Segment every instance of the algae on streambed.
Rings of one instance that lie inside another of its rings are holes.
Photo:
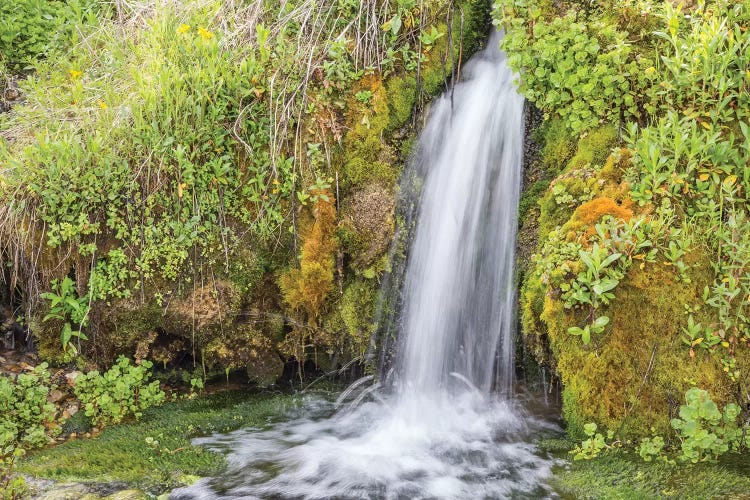
[[[265,427],[277,421],[302,402],[304,395],[289,393],[232,391],[217,393],[195,399],[170,402],[160,407],[148,409],[139,421],[114,426],[106,428],[96,437],[88,439],[73,439],[56,446],[32,452],[18,464],[18,471],[31,477],[87,483],[114,483],[146,489],[154,493],[159,493],[194,480],[196,476],[209,476],[218,474],[225,466],[225,460],[221,455],[191,444],[191,438],[216,432],[227,432],[243,427]]]
[[[624,448],[604,453],[593,460],[571,461],[554,469],[551,484],[556,492],[564,499],[648,500],[676,498],[683,500],[727,499],[736,500],[750,500],[750,458],[748,454],[727,454],[717,462],[706,462],[695,464],[670,464],[662,461],[646,462],[631,449]],[[544,439],[539,442],[539,448],[561,458],[569,459],[567,452],[576,444],[568,438],[556,439]]]

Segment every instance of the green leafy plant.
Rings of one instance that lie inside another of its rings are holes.
[[[45,363],[35,367],[32,372],[19,374],[15,380],[6,376],[0,377],[0,492],[7,498],[22,498],[25,491],[25,484],[22,477],[13,476],[13,467],[16,459],[24,455],[27,450],[43,446],[49,443],[51,439],[59,433],[59,428],[55,423],[56,411],[55,406],[47,401],[50,390],[50,374]]]
[[[694,356],[693,348],[699,346],[708,350],[721,343],[722,339],[717,335],[713,331],[710,327],[704,327],[701,323],[696,323],[692,314],[688,316],[687,326],[683,328],[683,334],[682,339],[683,343],[691,349],[691,357]]]
[[[729,402],[721,412],[706,390],[692,388],[685,393],[686,404],[680,407],[679,418],[672,419],[671,424],[676,431],[681,442],[682,460],[694,463],[701,461],[714,460],[728,451],[738,451],[742,445],[743,432],[737,421],[741,411],[738,405]]]
[[[299,191],[297,194],[298,200],[304,205],[311,203],[313,204],[320,200],[327,202],[330,201],[330,197],[326,194],[330,188],[333,181],[333,178],[323,179],[318,177],[315,183],[311,184],[306,191]]]
[[[204,380],[200,377],[195,377],[190,379],[190,397],[194,397],[202,393],[204,389]]]
[[[588,324],[581,328],[573,326],[568,329],[568,333],[572,335],[581,336],[582,341],[586,346],[591,342],[591,333],[599,334],[603,332],[610,321],[609,317],[605,316],[599,316],[590,324]]]
[[[664,439],[660,436],[643,438],[636,450],[643,460],[647,462],[651,462],[655,459],[664,458],[663,452],[665,445]]]
[[[106,372],[102,374],[95,370],[80,376],[76,379],[74,390],[76,395],[83,405],[86,415],[90,417],[95,425],[106,425],[120,422],[129,415],[138,419],[146,408],[161,404],[165,398],[164,392],[160,389],[158,380],[150,382],[152,363],[148,361],[142,361],[140,365],[133,365],[127,357],[120,356],[115,364]]]
[[[606,316],[596,316],[597,311],[601,305],[608,305],[615,296],[611,291],[618,285],[623,273],[613,266],[623,255],[619,253],[609,254],[608,250],[599,247],[595,242],[590,251],[579,250],[579,256],[586,268],[584,272],[578,274],[577,278],[569,284],[565,283],[560,286],[565,295],[565,306],[570,308],[576,305],[589,305],[588,324],[581,328],[575,326],[568,328],[568,334],[581,336],[584,345],[590,343],[592,333],[602,333],[611,320]]]
[[[608,250],[595,243],[590,250],[579,250],[579,256],[585,267],[585,271],[578,274],[576,281],[570,287],[562,288],[566,295],[566,307],[570,308],[577,304],[588,304],[592,310],[596,310],[600,305],[608,305],[615,295],[611,292],[618,284],[623,275],[612,265],[623,256],[619,253],[610,254]]]
[[[355,96],[356,99],[364,104],[368,104],[370,103],[373,96],[372,91],[367,90],[363,90],[356,93]]]
[[[96,2],[89,0],[15,0],[0,3],[0,19],[4,20],[0,26],[0,62],[13,71],[19,71],[28,67],[35,58],[43,57],[55,49],[64,47],[73,37],[73,24],[87,18],[92,21],[97,12]]]
[[[574,8],[566,16],[547,18],[543,17],[543,11],[538,6],[507,0],[496,1],[496,18],[505,23],[506,35],[501,44],[508,54],[509,65],[520,75],[521,92],[549,115],[558,114],[572,132],[579,133],[622,115],[638,116],[640,112],[635,97],[642,87],[647,87],[655,77],[643,70],[652,64],[644,58],[633,58],[633,51],[624,34],[606,20],[590,16],[584,20]]]
[[[74,337],[79,342],[88,338],[81,330],[86,326],[89,309],[89,300],[87,296],[78,297],[75,284],[68,276],[61,281],[53,280],[52,285],[54,292],[43,293],[41,297],[49,301],[49,312],[42,321],[58,320],[64,322],[61,332],[61,343],[64,351],[76,354],[78,350],[77,346],[71,342]]]
[[[621,443],[619,441],[613,441],[614,435],[613,431],[608,431],[606,440],[603,434],[597,432],[598,426],[594,423],[588,423],[584,425],[584,434],[589,437],[584,440],[569,453],[573,455],[574,460],[589,460],[598,457],[604,450],[608,450],[615,447],[619,447]],[[610,441],[609,445],[606,441]]]

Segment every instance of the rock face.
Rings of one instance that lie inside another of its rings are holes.
[[[396,185],[421,120],[415,119],[433,96],[447,88],[460,63],[479,47],[490,29],[489,2],[462,2],[461,16],[446,15],[454,6],[439,2],[422,10],[422,23],[405,26],[387,47],[378,43],[357,47],[361,40],[330,50],[324,36],[304,44],[314,66],[304,75],[295,61],[283,69],[268,61],[253,63],[253,78],[247,78],[245,40],[219,20],[209,31],[191,29],[167,39],[149,23],[137,23],[139,49],[111,74],[117,87],[119,75],[138,74],[151,63],[150,47],[174,43],[175,54],[164,84],[143,86],[143,92],[157,92],[152,98],[131,102],[131,93],[80,106],[80,98],[60,99],[55,113],[36,113],[39,99],[30,98],[13,109],[34,119],[14,128],[9,154],[15,161],[34,163],[15,191],[1,203],[31,203],[35,209],[15,212],[13,222],[0,226],[0,258],[17,297],[0,296],[0,304],[20,302],[42,359],[59,364],[69,364],[73,355],[62,350],[60,332],[73,318],[67,312],[61,320],[48,317],[51,300],[41,299],[41,293],[62,293],[57,284],[72,279],[66,298],[90,305],[79,355],[93,368],[106,368],[120,355],[153,361],[164,370],[201,367],[211,374],[244,369],[253,382],[267,386],[281,374],[283,362],[293,357],[303,366],[311,358],[318,364],[343,364],[362,354],[371,334],[377,287],[390,266],[386,255],[397,223],[395,212]],[[199,80],[181,90],[191,97],[159,94],[193,62],[180,45],[199,36],[227,46],[214,54],[218,80],[231,82],[207,102],[216,82]],[[29,131],[69,126],[80,141],[69,145],[78,157],[61,160]],[[348,34],[363,19],[346,5],[314,5],[338,14],[312,16],[320,33],[343,21]],[[70,80],[86,85],[99,69],[74,70],[64,67],[65,85],[40,73],[38,89],[71,92]],[[333,218],[318,238],[308,238],[307,230],[322,199],[333,200]],[[418,71],[405,59],[387,55],[412,46],[425,28],[435,37],[421,48]],[[278,19],[279,2],[266,2],[257,11],[259,25]],[[298,36],[274,29],[268,47],[286,47],[299,42]],[[293,280],[311,301],[292,300],[281,288]],[[48,165],[66,165],[59,176],[72,180],[64,189],[46,173]],[[271,92],[280,81],[302,83],[287,103],[287,92]],[[14,83],[2,85],[2,103],[21,100]],[[92,110],[90,130],[80,128],[79,109]],[[393,17],[399,7],[392,3],[372,15]],[[305,258],[305,245],[311,254],[325,248],[325,259]],[[161,117],[165,109],[184,118],[177,123]],[[26,159],[24,146],[41,154]],[[98,126],[107,131],[88,143]],[[143,85],[127,77],[128,84]]]

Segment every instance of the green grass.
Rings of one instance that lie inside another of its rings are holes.
[[[750,499],[750,457],[746,454],[742,455],[728,454],[717,463],[704,463],[692,465],[678,463],[674,465],[661,462],[645,462],[632,451],[620,451],[606,454],[594,460],[571,462],[569,466],[556,470],[552,485],[563,498],[589,499],[638,500],[670,498],[689,499]],[[556,440],[548,444],[543,441],[539,446],[561,457],[566,447]]]
[[[57,446],[31,453],[18,466],[18,471],[35,477],[78,482],[109,483],[115,482],[156,492],[160,492],[188,481],[190,476],[202,476],[215,475],[225,467],[224,458],[220,455],[190,444],[191,438],[215,432],[226,432],[248,426],[265,426],[277,420],[289,409],[299,404],[301,397],[289,394],[224,392],[197,399],[166,403],[160,407],[147,410],[140,421],[107,428],[96,438],[71,440]],[[171,451],[158,453],[145,444],[147,436],[159,440],[159,450],[167,449]]]

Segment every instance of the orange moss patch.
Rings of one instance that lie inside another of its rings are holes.
[[[633,216],[632,202],[629,198],[625,198],[623,202],[619,203],[614,199],[602,196],[589,201],[579,206],[565,227],[570,241],[574,240],[579,237],[583,230],[583,237],[581,241],[585,242],[596,233],[595,225],[605,216],[611,216],[617,219],[625,221],[629,221]]]
[[[335,255],[337,244],[335,237],[335,222],[336,214],[333,196],[326,192],[319,194],[319,198],[313,207],[314,222],[308,231],[303,235],[303,243],[300,256],[300,267],[292,269],[280,277],[279,283],[284,299],[293,309],[306,312],[309,322],[315,323],[321,311],[322,306],[333,287],[334,279]],[[326,196],[327,200],[323,199],[322,195]]]
[[[596,223],[604,217],[608,215],[626,221],[630,220],[633,215],[633,211],[625,204],[622,205],[610,198],[604,197],[600,197],[587,202],[578,207],[573,216],[572,220],[578,222],[583,225],[588,226]]]

